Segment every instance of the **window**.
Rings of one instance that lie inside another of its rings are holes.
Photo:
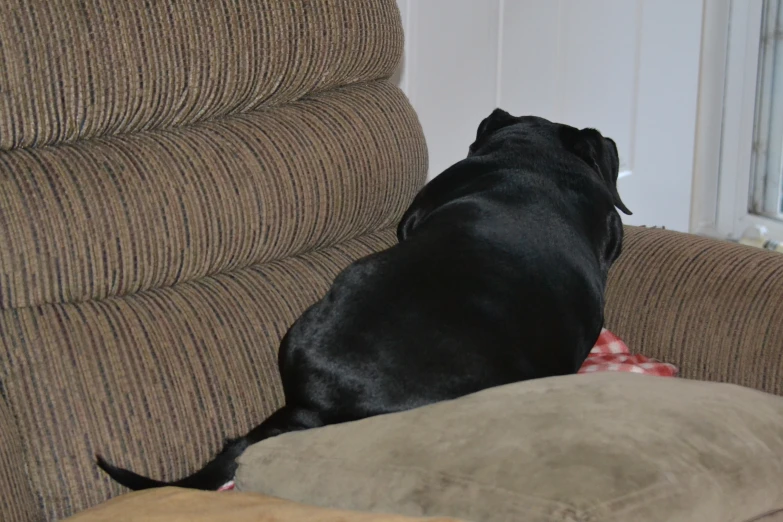
[[[722,238],[739,239],[750,227],[766,227],[770,239],[783,242],[783,0],[711,0],[705,4],[697,143],[691,228],[693,232]]]
[[[750,210],[754,214],[766,216],[779,220],[783,219],[783,31],[783,0],[766,0],[763,13],[759,54],[759,66],[753,146],[752,196]]]

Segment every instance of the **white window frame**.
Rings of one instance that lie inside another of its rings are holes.
[[[751,180],[754,175],[754,137],[763,11],[764,0],[707,0],[705,6],[699,105],[694,172],[694,194],[691,219],[691,232],[721,238],[738,239],[746,228],[755,225],[765,225],[773,239],[783,240],[783,221],[749,212],[753,199]]]
[[[775,33],[779,30],[779,23],[783,18],[783,0],[768,0],[765,9],[765,21],[762,30],[762,42],[759,60],[763,62],[762,68],[766,73],[759,83],[757,97],[755,139],[754,150],[755,154],[752,184],[752,195],[751,207],[754,213],[765,215],[781,220],[781,183],[783,179],[783,169],[781,165],[783,153],[783,98],[775,99],[783,89],[783,52],[775,52],[781,37]]]

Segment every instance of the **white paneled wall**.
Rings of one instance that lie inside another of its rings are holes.
[[[480,121],[497,106],[500,64],[501,0],[397,0],[400,6],[406,33],[406,48],[401,76],[401,85],[416,109],[426,134],[430,155],[430,177],[436,175],[466,154]]]
[[[620,188],[623,198],[635,214],[625,222],[687,230],[689,223],[703,0],[398,0],[406,32],[406,52],[398,81],[420,116],[430,151],[430,174],[431,178],[465,155],[479,122],[496,106],[517,115],[533,114],[580,127],[595,127],[618,142],[624,174]]]
[[[633,152],[632,141],[635,108],[638,20],[641,3],[633,0],[581,0],[569,1],[511,0],[506,3],[504,19],[503,46],[508,55],[501,70],[500,105],[515,114],[532,113],[557,121],[563,121],[578,127],[592,126],[615,138],[625,168],[631,168]],[[600,29],[594,25],[585,21],[600,20]]]

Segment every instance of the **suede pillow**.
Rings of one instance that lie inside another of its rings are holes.
[[[476,522],[628,521],[641,522],[777,520],[783,510],[783,398],[736,386],[612,372],[534,380],[491,389],[455,400],[404,412],[277,437],[252,446],[241,458],[236,480],[238,490],[259,492],[319,506],[420,516],[448,516]]]

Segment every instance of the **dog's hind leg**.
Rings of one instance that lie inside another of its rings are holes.
[[[317,412],[301,408],[284,406],[246,434],[243,438],[247,440],[248,446],[269,438],[288,432],[305,430],[323,426],[324,423],[321,417]]]
[[[216,490],[233,479],[237,468],[236,460],[250,445],[287,432],[298,431],[322,426],[323,422],[317,413],[299,408],[284,406],[242,437],[228,440],[219,454],[198,471],[187,477],[173,482],[165,482],[148,478],[131,471],[111,465],[100,456],[97,456],[97,465],[113,479],[131,490],[138,490],[169,486],[205,490]]]

